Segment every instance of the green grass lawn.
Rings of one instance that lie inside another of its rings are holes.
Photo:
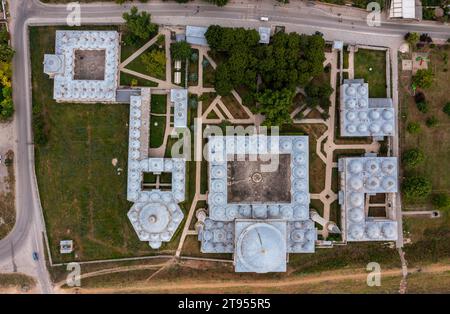
[[[154,94],[152,95],[151,96],[151,113],[161,114],[165,114],[166,113],[167,105],[167,95],[164,95]]]
[[[132,80],[136,80],[137,82],[137,87],[157,87],[158,85],[159,84],[152,81],[142,79],[126,73],[121,72],[120,75],[120,85],[123,86],[128,86],[128,87],[132,85]]]
[[[369,97],[374,98],[383,98],[387,97],[386,90],[386,52],[384,51],[360,49],[354,54],[354,74],[356,79],[364,78],[369,84]]]
[[[163,144],[165,131],[166,123],[166,117],[164,116],[153,116],[153,114],[150,118],[150,148],[157,148],[161,146]]]
[[[450,134],[449,130],[450,122],[450,117],[445,114],[442,110],[445,103],[450,101],[450,97],[448,93],[448,84],[450,81],[450,66],[446,64],[443,57],[445,53],[450,54],[450,48],[442,49],[434,48],[430,54],[430,62],[429,66],[435,74],[434,84],[428,89],[423,90],[429,107],[429,112],[425,114],[420,112],[415,104],[414,99],[410,94],[410,77],[404,72],[400,72],[405,76],[399,82],[399,100],[402,120],[401,121],[401,149],[404,151],[413,148],[417,148],[424,152],[426,159],[424,163],[414,168],[405,169],[405,175],[421,175],[430,179],[432,183],[433,192],[443,192],[450,193],[450,173],[445,170],[450,169]],[[410,122],[420,122],[422,131],[418,134],[409,134],[406,130],[406,125]],[[425,125],[425,121],[429,116],[435,116],[439,122],[438,127],[430,128]],[[428,198],[426,200],[410,202],[412,206],[416,206],[418,202],[431,206]],[[409,204],[406,199],[405,204]]]
[[[125,67],[130,70],[137,72],[154,77],[158,79],[165,80],[165,64],[163,69],[161,69],[161,73],[150,73],[147,68],[147,67],[143,61],[143,55],[149,53],[154,50],[159,50],[165,52],[164,42],[165,36],[163,35],[159,35],[159,38],[156,43],[151,46],[144,52]],[[129,49],[135,49],[130,54],[130,55],[142,46],[142,45],[138,47],[134,46]],[[122,51],[122,54],[127,53],[127,51]]]
[[[30,33],[32,66],[33,106],[35,114],[39,113],[44,123],[42,127],[48,135],[48,143],[35,145],[36,159],[36,171],[40,195],[46,223],[52,257],[55,263],[76,260],[91,260],[157,254],[159,251],[149,250],[147,244],[139,241],[126,215],[132,205],[126,200],[128,135],[129,109],[127,105],[115,104],[58,104],[52,99],[53,83],[43,72],[43,53],[53,53],[55,30],[61,27],[32,27]],[[74,239],[75,255],[59,255],[59,241],[64,239]],[[119,161],[115,168],[111,162],[115,157]],[[34,134],[41,132],[35,124]],[[161,250],[168,249],[164,245]]]

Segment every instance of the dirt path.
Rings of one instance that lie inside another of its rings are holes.
[[[195,289],[215,289],[238,288],[248,287],[259,288],[281,287],[321,283],[321,282],[351,280],[365,279],[368,273],[354,270],[346,270],[345,273],[338,273],[328,272],[314,275],[314,276],[309,275],[285,280],[279,280],[238,281],[220,282],[195,282],[187,280],[186,282],[159,283],[158,285],[147,285],[137,284],[133,286],[112,288],[95,288],[79,289],[78,292],[85,293],[125,293],[130,291],[143,292],[155,292],[167,290],[172,290],[176,291],[185,290],[188,292]],[[450,265],[436,264],[424,267],[411,269],[410,273],[437,273],[450,271]],[[382,276],[386,277],[399,276],[403,275],[401,269],[390,269],[382,272]],[[64,293],[70,293],[74,290],[64,290]]]

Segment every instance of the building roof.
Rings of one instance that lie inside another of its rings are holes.
[[[415,13],[416,7],[415,0],[392,0],[391,3],[389,16],[391,17],[389,18],[401,18],[414,19],[416,16],[416,11]]]
[[[177,158],[170,159],[160,158],[148,158],[148,154],[142,151],[141,145],[148,143],[148,136],[143,136],[146,132],[150,131],[144,114],[145,108],[150,106],[150,100],[149,89],[142,90],[142,96],[130,96],[129,146],[128,167],[127,199],[134,204],[128,213],[128,216],[132,225],[141,241],[147,241],[152,248],[156,249],[160,247],[162,243],[170,241],[174,233],[177,229],[184,217],[178,203],[185,201],[185,160]],[[151,173],[155,174],[168,173],[172,174],[171,190],[165,192],[159,189],[143,190],[143,173]]]
[[[259,27],[258,31],[260,36],[260,40],[259,43],[268,44],[270,41],[271,28],[269,27]]]
[[[188,96],[188,89],[171,89],[170,99],[174,106],[174,128],[187,128],[187,118]]]
[[[348,137],[386,136],[395,136],[395,114],[392,99],[388,98],[369,98],[369,85],[361,80],[344,80],[344,84],[341,86],[340,95],[340,120],[341,136]]]
[[[116,97],[119,57],[119,34],[115,31],[56,31],[55,54],[44,56],[44,72],[54,77],[54,98],[56,101],[87,102],[114,102]],[[97,50],[105,50],[105,55],[104,64],[99,65],[104,69],[104,80],[88,80],[74,79],[75,67],[75,53],[79,50],[84,50],[88,51]]]
[[[385,218],[375,218],[367,217],[365,212],[366,202],[366,195],[372,195],[382,193],[398,193],[398,162],[396,157],[353,157],[339,159],[339,170],[343,175],[341,181],[345,183],[341,188],[340,197],[340,201],[344,211],[346,228],[345,227],[347,241],[396,241],[398,236],[397,229],[397,221]]]
[[[207,27],[191,26],[187,25],[189,26],[186,26],[186,41],[190,44],[194,45],[207,46],[207,41],[205,37],[205,34],[208,28]]]
[[[204,222],[204,226],[199,232],[202,253],[234,253],[235,259],[235,271],[240,272],[277,272],[286,271],[286,253],[314,253],[317,234],[314,223],[309,217],[309,201],[308,155],[309,145],[307,136],[286,136],[276,137],[261,135],[251,136],[215,136],[209,138],[208,147],[209,175],[209,192],[208,196],[209,210],[209,217]],[[235,203],[229,203],[227,195],[228,178],[229,176],[227,163],[230,156],[252,156],[257,155],[289,155],[289,168],[291,187],[291,200],[285,203],[270,202],[266,203],[257,202]],[[255,238],[262,239],[256,242]]]

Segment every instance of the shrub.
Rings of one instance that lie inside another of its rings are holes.
[[[407,131],[411,134],[416,134],[420,132],[421,130],[420,124],[417,122],[409,122],[407,126]]]
[[[424,101],[416,103],[417,108],[420,112],[424,113],[426,113],[430,110],[429,109],[428,105],[426,101]]]
[[[425,94],[422,92],[417,92],[415,96],[414,96],[416,104],[421,102],[425,102],[426,100]]]
[[[416,176],[412,177],[409,177],[404,180],[403,185],[403,192],[405,197],[408,198],[414,199],[415,198],[424,198],[428,196],[431,192],[432,187],[431,183],[427,178]]]
[[[449,117],[450,115],[450,102],[449,102],[445,104],[443,108],[443,112],[447,114]]]
[[[425,88],[429,88],[433,85],[434,75],[431,69],[419,69],[413,77],[412,80],[414,84],[418,87]]]
[[[434,116],[430,116],[432,117],[427,118],[426,123],[427,127],[431,128],[437,126],[439,122],[437,118]]]
[[[416,148],[407,151],[403,154],[403,158],[402,159],[405,165],[410,167],[414,167],[420,164],[425,160],[425,156],[423,152],[420,150]]]
[[[439,194],[434,194],[432,197],[432,204],[438,209],[442,209],[449,208],[450,206],[450,197],[448,194],[444,193],[437,193]]]

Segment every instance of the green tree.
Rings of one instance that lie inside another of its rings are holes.
[[[306,100],[307,105],[312,108],[315,108],[317,105],[321,107],[325,110],[329,109],[330,103],[330,97],[333,92],[333,88],[331,86],[329,82],[318,80],[313,80],[305,86],[305,91],[307,95]]]
[[[141,40],[145,40],[149,38],[153,34],[157,32],[158,26],[151,22],[151,16],[148,12],[143,11],[139,13],[137,7],[133,6],[130,11],[123,14],[123,18],[125,21],[127,30],[129,33],[127,37],[130,44],[136,43]]]
[[[290,114],[290,109],[294,95],[293,91],[288,89],[284,89],[279,91],[266,90],[262,93],[256,95],[256,99],[260,106],[258,107],[257,111],[265,116],[264,125],[269,126],[281,126],[284,124],[291,123],[292,121]]]
[[[0,61],[3,62],[10,63],[15,53],[15,52],[9,45],[5,44],[0,44]]]
[[[434,194],[432,197],[432,204],[438,209],[448,209],[450,206],[450,197],[448,194],[444,193],[437,193],[439,194]]]
[[[414,49],[419,41],[420,41],[420,37],[419,33],[414,32],[410,32],[405,35],[405,39],[409,44],[412,50],[413,49]]]
[[[404,181],[402,186],[403,188],[403,192],[406,198],[414,199],[419,198],[425,198],[431,193],[432,187],[431,183],[427,178],[418,176],[414,176],[412,177],[407,177]]]
[[[450,102],[449,102],[445,104],[443,108],[443,112],[447,114],[449,117],[450,115]]]
[[[434,79],[434,75],[431,69],[419,69],[413,77],[412,79],[413,83],[414,84],[418,87],[425,88],[429,88],[432,86]]]
[[[434,116],[430,116],[432,117],[427,118],[426,122],[426,126],[430,128],[435,127],[437,126],[439,122],[437,118]]]
[[[417,122],[411,122],[407,124],[407,131],[411,134],[416,134],[420,132],[421,131],[421,127],[419,123]]]
[[[233,87],[227,66],[223,64],[219,64],[216,69],[215,76],[215,89],[218,95],[224,96],[228,95],[232,91]]]
[[[424,162],[425,158],[425,156],[423,152],[419,149],[418,148],[414,148],[409,150],[404,153],[402,159],[405,165],[410,167],[414,167]]]
[[[228,0],[208,0],[208,2],[212,3],[220,7],[225,6],[228,2]]]
[[[150,52],[142,55],[142,61],[150,75],[157,78],[164,78],[165,76],[165,67],[166,59],[165,54],[163,51],[157,50],[153,50]]]
[[[185,41],[181,41],[179,42],[173,43],[171,46],[171,55],[173,59],[178,60],[185,60],[190,57],[192,52],[190,44]]]

